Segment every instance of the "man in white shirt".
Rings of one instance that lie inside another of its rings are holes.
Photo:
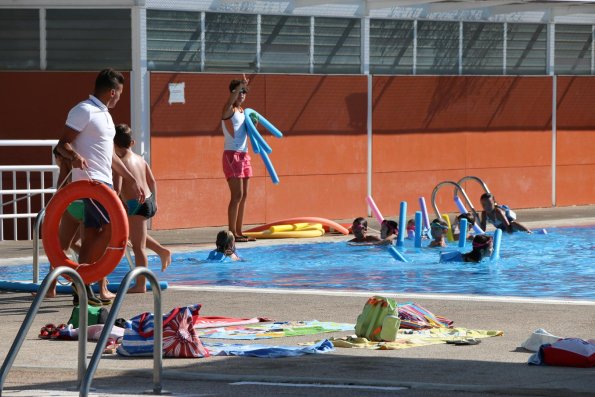
[[[73,107],[68,115],[65,130],[57,146],[58,152],[67,159],[71,160],[73,169],[72,177],[73,181],[90,179],[104,183],[113,189],[112,170],[130,182],[137,192],[139,201],[144,203],[144,193],[133,176],[114,153],[113,140],[115,133],[115,125],[109,112],[109,108],[114,108],[119,100],[123,89],[124,79],[122,74],[112,69],[103,69],[97,77],[93,94],[86,100]],[[79,256],[79,263],[92,264],[102,256],[106,249],[111,235],[111,227],[108,214],[98,202],[85,199],[84,234]],[[115,296],[107,290],[107,280],[103,279],[100,283],[100,297],[106,304]],[[92,297],[89,303],[97,303],[97,299]]]

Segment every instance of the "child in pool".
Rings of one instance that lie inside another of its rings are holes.
[[[432,237],[435,239],[430,242],[431,243],[427,246],[431,248],[436,247],[447,247],[445,238],[448,228],[448,226],[446,222],[440,219],[434,219],[430,225]]]
[[[381,224],[380,235],[381,240],[386,240],[392,242],[397,238],[399,231],[397,222],[390,220],[384,219]]]
[[[473,238],[473,247],[471,252],[463,254],[458,251],[441,253],[440,262],[479,262],[483,259],[492,255],[493,249],[493,240],[491,236],[485,235],[478,235]]]
[[[484,193],[480,198],[481,204],[483,208],[481,215],[481,222],[480,226],[482,230],[486,231],[487,222],[490,222],[493,226],[502,230],[508,233],[512,233],[516,231],[523,231],[531,234],[531,231],[523,225],[517,222],[516,221],[516,214],[506,206],[501,206],[496,203],[494,196],[490,193]]]
[[[415,235],[415,223],[414,219],[409,219],[406,226],[407,236],[405,236],[409,239],[414,239]]]
[[[207,260],[211,260],[224,261],[228,258],[233,261],[238,261],[242,259],[237,255],[236,251],[235,242],[235,238],[234,234],[230,231],[221,230],[217,235],[216,240],[216,249],[210,252]]]
[[[455,240],[459,239],[461,233],[465,232],[466,234],[466,239],[471,240],[473,239],[473,235],[469,235],[469,231],[473,229],[473,225],[475,224],[475,217],[472,213],[468,212],[467,213],[458,215],[456,218],[455,223],[453,226],[453,230],[455,227],[459,229],[459,233],[457,233],[453,235]],[[462,219],[466,219],[467,221],[467,231],[461,231],[460,228],[460,223]]]
[[[368,235],[367,232],[368,228],[368,224],[366,219],[361,217],[357,217],[353,222],[352,227],[352,231],[355,237],[347,243],[354,245],[386,245],[390,244],[394,238],[389,236],[384,239],[382,239],[376,236]],[[386,227],[388,232],[388,224]]]

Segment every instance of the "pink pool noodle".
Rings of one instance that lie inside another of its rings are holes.
[[[382,215],[371,196],[367,196],[366,200],[368,205],[371,209],[374,216],[375,216],[379,223],[381,224],[384,219],[383,215]]]

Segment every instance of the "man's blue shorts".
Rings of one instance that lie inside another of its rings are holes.
[[[98,201],[85,198],[83,199],[84,207],[84,226],[87,228],[91,228],[100,229],[103,225],[108,224],[110,220],[108,212],[105,209]],[[108,186],[110,189],[114,189],[112,185],[104,182],[100,182]]]

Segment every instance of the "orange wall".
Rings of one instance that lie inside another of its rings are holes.
[[[281,140],[265,135],[273,150],[270,156],[281,180],[279,185],[272,184],[258,155],[252,155],[255,176],[251,180],[245,223],[259,223],[292,216],[320,216],[332,218],[348,217],[365,212],[364,200],[366,188],[366,140],[365,129],[367,80],[362,76],[320,76],[251,75],[251,89],[245,106],[254,108],[271,120],[286,136]],[[227,224],[226,214],[229,192],[223,176],[221,161],[223,139],[220,126],[221,110],[228,96],[228,83],[235,75],[219,75],[151,73],[151,139],[152,167],[158,181],[160,214],[154,220],[153,227],[157,229]],[[168,83],[185,82],[185,104],[169,104]]]
[[[557,100],[557,167],[556,185],[557,205],[561,206],[587,204],[595,204],[595,79],[588,77],[558,77]]]
[[[389,77],[376,76],[373,85],[373,195],[379,207],[392,216],[398,212],[398,203],[403,200],[408,201],[410,213],[418,209],[417,198],[423,194],[429,207],[431,193],[436,184],[445,180],[457,181],[465,175],[475,175],[481,177],[500,201],[516,208],[539,207],[549,206],[551,201],[551,80],[546,77],[408,76]],[[441,212],[454,211],[453,188],[445,186],[438,192],[437,203]],[[478,207],[479,195],[483,192],[475,182],[469,182],[465,187],[472,202]]]

